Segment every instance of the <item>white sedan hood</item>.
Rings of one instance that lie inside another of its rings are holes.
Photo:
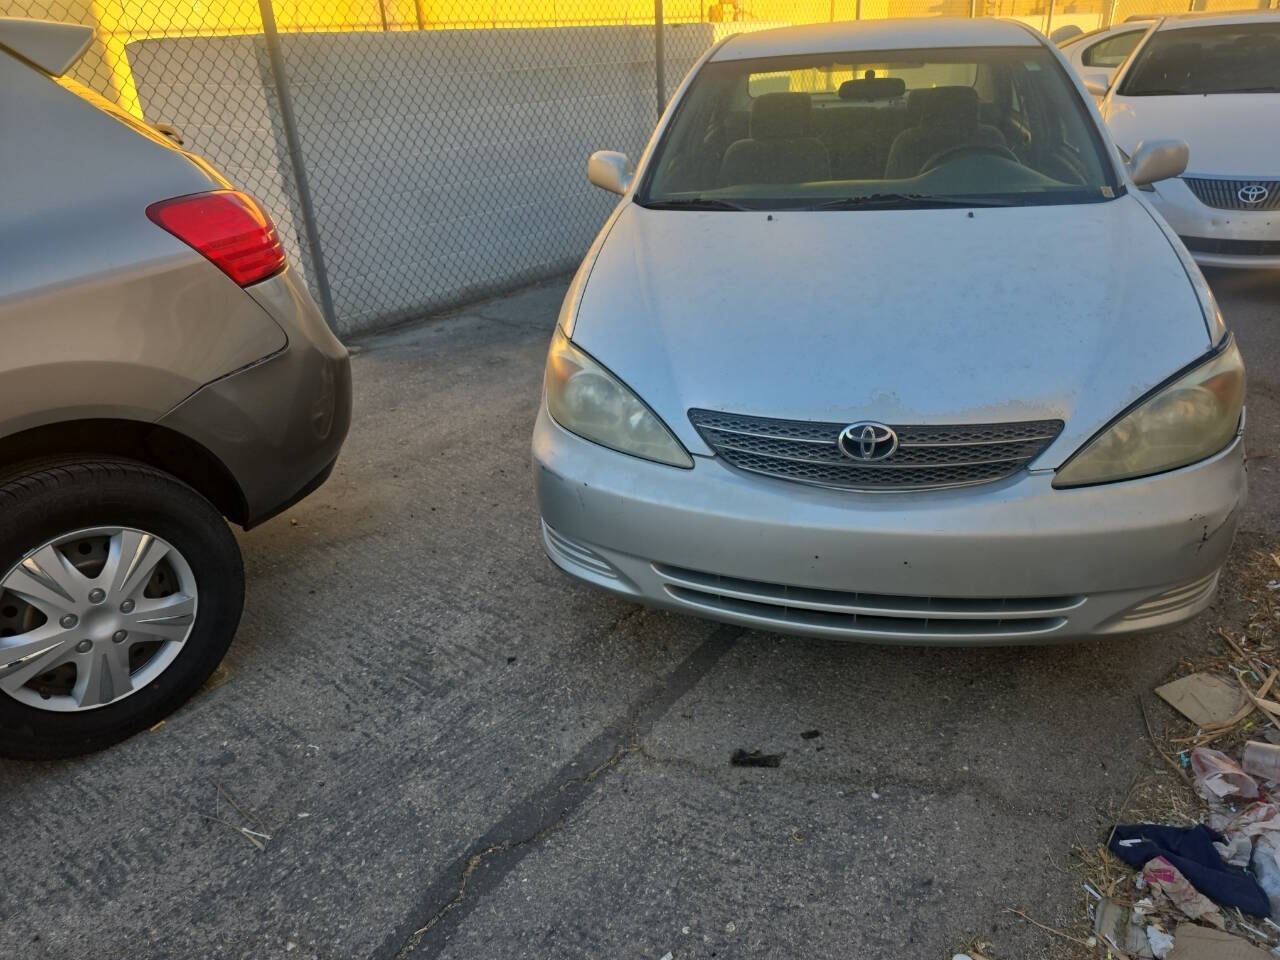
[[[1273,178],[1280,176],[1280,94],[1222,94],[1213,96],[1113,97],[1107,107],[1107,124],[1116,142],[1130,156],[1140,141],[1162,139],[1182,139],[1190,146],[1188,172],[1192,174],[1215,174],[1219,176]]]
[[[693,453],[711,453],[687,419],[690,407],[780,418],[847,423],[869,418],[892,425],[978,423],[1057,418],[1068,425],[1036,465],[1055,466],[1123,408],[1210,347],[1200,303],[1171,244],[1139,201],[1127,195],[1109,203],[1005,208],[814,212],[657,211],[629,203],[615,221],[588,279],[571,333],[572,339],[618,375],[661,416]]]

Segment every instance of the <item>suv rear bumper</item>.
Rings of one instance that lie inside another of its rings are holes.
[[[247,290],[285,330],[289,341],[284,349],[203,387],[158,422],[200,443],[223,463],[241,490],[246,506],[245,529],[262,523],[318,488],[331,472],[347,433],[351,417],[351,379],[348,352],[327,327],[298,276],[289,270]]]

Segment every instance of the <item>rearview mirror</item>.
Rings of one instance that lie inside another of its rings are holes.
[[[619,195],[625,194],[630,187],[632,176],[629,171],[630,163],[627,156],[619,151],[595,151],[589,158],[587,169],[588,181],[596,186]]]
[[[1094,97],[1100,98],[1106,95],[1110,84],[1110,77],[1104,73],[1090,73],[1082,76],[1083,83],[1087,91]]]
[[[1138,144],[1128,164],[1131,177],[1137,187],[1180,176],[1186,170],[1189,160],[1189,145],[1183,140],[1155,140],[1150,142],[1142,142]]]

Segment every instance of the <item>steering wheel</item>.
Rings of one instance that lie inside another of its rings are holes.
[[[986,154],[998,156],[1019,163],[1018,157],[1007,147],[987,144],[969,144],[948,148],[935,154],[924,163],[916,176],[922,175],[940,166],[964,155],[977,154]]]

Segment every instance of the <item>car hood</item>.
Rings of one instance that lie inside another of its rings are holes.
[[[1140,142],[1161,139],[1181,139],[1188,143],[1190,150],[1188,169],[1190,173],[1245,177],[1280,177],[1280,94],[1222,94],[1209,96],[1113,97],[1107,108],[1107,124],[1117,144],[1130,156]]]
[[[1068,426],[1037,464],[1055,466],[1119,411],[1210,347],[1206,322],[1184,268],[1147,208],[1131,195],[1109,203],[1008,208],[809,212],[657,211],[630,204],[617,216],[592,268],[569,335],[616,374],[661,416],[693,453],[710,454],[686,415],[690,408],[824,422],[875,420],[898,425],[1062,419]]]

